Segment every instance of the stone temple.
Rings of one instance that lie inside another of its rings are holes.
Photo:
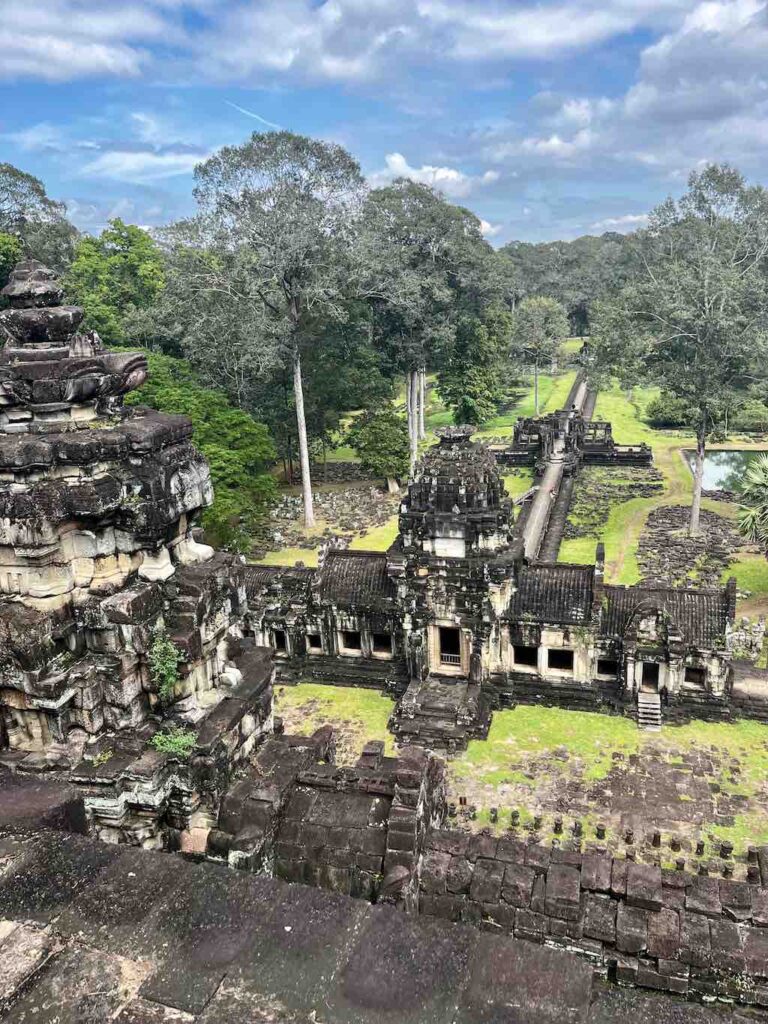
[[[642,726],[690,716],[767,715],[763,689],[736,675],[730,650],[736,591],[607,585],[600,547],[593,566],[557,563],[558,536],[573,479],[582,463],[648,464],[648,449],[614,444],[609,425],[590,420],[595,399],[579,378],[564,411],[540,421],[520,421],[511,446],[474,443],[468,428],[446,428],[418,465],[400,506],[398,538],[386,553],[328,549],[318,569],[251,566],[200,543],[195,520],[212,496],[208,467],[192,444],[189,421],[122,402],[147,376],[143,356],[106,351],[95,333],[78,333],[83,311],[65,304],[53,273],[29,260],[12,273],[0,319],[0,894],[0,1021],[46,1024],[110,1020],[123,1024],[352,1021],[356,1024],[505,1021],[581,1024],[741,1020],[768,1004],[768,848],[751,848],[735,875],[731,851],[719,850],[722,878],[699,851],[639,864],[579,835],[551,846],[511,824],[504,835],[453,828],[442,757],[485,735],[496,708],[535,702],[634,716]],[[334,731],[329,725],[308,736],[286,735],[271,707],[275,674],[285,683],[304,678],[379,689],[396,699],[390,724],[401,752],[388,757],[380,740],[368,741],[354,766],[336,764]],[[538,482],[515,511],[504,491],[499,465],[534,465]],[[669,995],[744,1005],[746,1017],[678,1005]]]

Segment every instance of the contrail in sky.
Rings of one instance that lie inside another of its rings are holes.
[[[256,113],[246,109],[236,104],[229,101],[224,102],[241,113],[254,119],[271,128],[278,130],[282,130],[281,126],[273,123],[265,119]]]

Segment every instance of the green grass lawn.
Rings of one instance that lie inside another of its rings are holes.
[[[534,477],[533,470],[529,468],[520,468],[507,475],[503,479],[505,488],[512,499],[524,493],[530,489],[533,483]]]
[[[309,683],[302,683],[296,686],[280,686],[276,688],[274,705],[276,714],[282,717],[287,734],[311,735],[319,727],[330,724],[337,732],[337,762],[344,764],[354,763],[367,741],[377,739],[384,741],[386,754],[395,754],[394,739],[386,727],[393,708],[391,699],[374,690]]]
[[[363,535],[358,535],[351,542],[349,547],[353,550],[386,551],[398,536],[398,516],[394,515],[385,523],[368,531]]]
[[[665,726],[660,734],[641,731],[625,717],[531,706],[495,712],[488,739],[472,741],[467,750],[447,763],[450,800],[463,795],[477,808],[476,820],[463,822],[474,828],[490,826],[490,807],[501,809],[496,831],[507,829],[510,809],[517,808],[523,825],[537,815],[542,817],[541,839],[550,841],[555,814],[582,822],[586,842],[594,841],[594,825],[600,820],[608,825],[607,845],[623,853],[623,828],[631,821],[638,836],[638,855],[642,861],[651,851],[641,843],[658,827],[665,838],[665,857],[672,859],[666,840],[674,833],[685,840],[689,856],[698,837],[715,844],[729,838],[742,858],[748,845],[768,842],[768,726],[750,721],[719,723],[695,722],[681,726]],[[383,739],[388,755],[396,750],[387,726],[394,703],[377,691],[306,683],[276,688],[275,712],[284,719],[286,732],[310,735],[321,725],[333,724],[339,740],[338,763],[354,763],[367,740]],[[646,780],[661,775],[668,781],[663,799],[645,803]],[[692,790],[706,795],[699,801],[690,795]],[[627,792],[634,794],[627,810]]]
[[[664,476],[664,490],[653,497],[640,497],[615,505],[612,509],[601,536],[606,548],[606,578],[610,582],[630,585],[639,582],[640,576],[636,556],[642,530],[652,509],[669,504],[691,504],[694,478],[679,451],[695,445],[693,436],[682,432],[653,430],[643,419],[648,403],[659,394],[656,388],[637,388],[630,397],[615,385],[598,393],[594,419],[611,421],[615,440],[622,444],[645,442],[653,448],[654,464]],[[594,559],[595,539],[590,537],[563,541],[558,558],[563,562],[585,562]],[[754,555],[742,555],[727,574],[751,578],[758,584],[760,592],[768,595],[768,572],[764,575],[756,564]],[[735,505],[704,499],[701,507],[731,518],[736,515]],[[741,441],[716,447],[766,447]]]

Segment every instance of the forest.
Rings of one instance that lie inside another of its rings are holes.
[[[217,498],[204,523],[215,543],[248,553],[252,537],[282,484],[300,484],[305,527],[315,524],[313,475],[339,451],[350,452],[373,478],[403,482],[427,439],[425,415],[429,395],[435,395],[454,422],[485,426],[513,407],[523,381],[532,381],[534,415],[540,412],[539,379],[556,369],[567,338],[589,339],[582,362],[594,380],[657,388],[645,414],[651,426],[692,430],[702,466],[706,445],[731,430],[768,429],[768,375],[765,370],[768,299],[768,196],[729,166],[709,166],[692,174],[683,196],[659,204],[643,230],[544,243],[512,242],[496,250],[483,238],[480,219],[427,185],[404,179],[371,189],[354,158],[339,145],[279,131],[256,133],[242,145],[224,148],[194,169],[194,215],[150,231],[115,219],[97,236],[80,234],[40,180],[9,164],[0,164],[0,279],[24,256],[39,259],[62,274],[68,300],[85,307],[84,328],[96,330],[108,346],[146,349],[151,379],[131,400],[191,417],[197,443],[210,461]],[[743,516],[754,537],[766,531],[759,493]],[[697,532],[702,479],[697,473],[689,528]]]

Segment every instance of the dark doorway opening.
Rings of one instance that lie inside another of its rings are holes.
[[[346,631],[342,631],[342,642],[345,649],[356,650],[361,650],[361,635],[359,631]]]
[[[514,665],[536,668],[538,667],[538,648],[533,646],[525,645],[513,645]]]
[[[374,632],[372,635],[372,648],[375,653],[391,653],[392,648],[391,633]]]
[[[687,684],[702,688],[705,686],[706,678],[706,669],[698,667],[686,667],[685,669],[684,680]]]
[[[285,653],[287,650],[287,640],[285,631],[281,629],[273,629],[273,644],[276,651]]]
[[[574,656],[573,651],[565,649],[548,649],[548,667],[552,670],[573,672],[574,664]]]
[[[320,633],[309,633],[307,636],[307,644],[309,649],[318,651],[322,649],[322,639]]]
[[[598,659],[597,666],[597,671],[598,675],[607,676],[614,678],[618,675],[619,666],[617,661],[613,659]]]
[[[439,627],[440,651],[440,661],[442,665],[460,666],[461,662],[461,654],[460,631],[458,628],[450,627]]]
[[[657,691],[659,682],[659,673],[660,667],[658,663],[642,662],[642,688]]]

